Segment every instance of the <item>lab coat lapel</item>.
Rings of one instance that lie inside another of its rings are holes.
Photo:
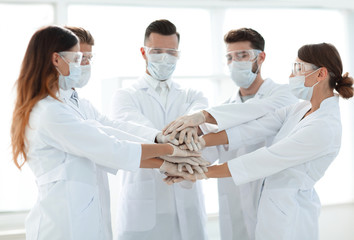
[[[181,91],[181,89],[177,86],[176,85],[176,84],[172,82],[171,86],[167,99],[166,105],[166,109],[170,109],[169,108],[175,101],[178,97]]]
[[[74,103],[71,102],[70,99],[69,99],[66,97],[64,97],[64,102],[68,105],[80,115],[83,119],[87,119],[87,118]]]
[[[155,90],[143,79],[145,78],[141,78],[142,79],[139,79],[139,88],[144,91],[159,103],[162,109],[165,111],[165,107],[162,104],[159,96]],[[169,102],[167,98],[167,105],[168,103]]]

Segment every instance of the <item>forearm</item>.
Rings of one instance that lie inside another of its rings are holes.
[[[206,147],[213,146],[228,144],[228,137],[226,131],[220,131],[222,132],[214,133],[210,133],[206,135],[203,136],[203,138],[206,144]]]
[[[156,158],[148,158],[150,159],[142,160],[141,159],[140,168],[160,168],[161,164],[162,166],[163,161],[162,159]]]
[[[173,147],[168,144],[142,144],[142,149],[141,160],[144,160],[156,157],[167,155],[171,155],[173,152]]]
[[[229,170],[228,165],[227,163],[224,163],[220,165],[215,165],[208,168],[208,172],[205,173],[205,175],[209,178],[220,178],[231,177],[231,174]]]

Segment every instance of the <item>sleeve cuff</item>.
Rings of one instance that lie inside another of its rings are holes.
[[[241,147],[242,142],[241,139],[241,135],[237,127],[232,128],[228,129],[225,130],[228,138],[228,145],[224,145],[224,149],[227,151],[235,150]]]
[[[233,180],[236,185],[240,185],[248,182],[248,175],[246,170],[243,164],[241,159],[237,158],[234,159],[227,162],[229,170],[231,174]]]

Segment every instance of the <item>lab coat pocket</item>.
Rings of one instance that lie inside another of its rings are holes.
[[[75,239],[99,239],[100,225],[100,205],[99,205],[97,192],[95,186],[83,183],[72,181],[68,181],[69,185],[69,192],[71,209],[72,215],[72,221],[74,232]]]
[[[258,211],[258,219],[256,233],[256,239],[270,239],[274,240],[279,239],[291,239],[294,224],[295,224],[298,213],[299,208],[296,199],[296,195],[297,189],[267,189],[263,190]]]
[[[119,209],[119,222],[121,228],[122,226],[123,231],[146,231],[151,229],[155,226],[156,220],[156,211],[155,188],[155,184],[154,180],[146,180],[148,181],[143,181],[127,184],[124,189],[122,198],[122,202]]]

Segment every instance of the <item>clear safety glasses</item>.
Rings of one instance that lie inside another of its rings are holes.
[[[306,73],[307,71],[311,70],[315,70],[319,68],[319,67],[315,65],[310,63],[300,62],[294,62],[292,65],[292,73],[294,76],[298,75],[302,75]]]
[[[64,52],[59,52],[59,54],[63,59],[67,61],[67,63],[72,63],[76,66],[80,66],[81,64],[82,59],[83,55],[81,52],[77,52],[63,51]]]
[[[232,51],[228,52],[225,56],[226,56],[227,64],[229,64],[233,61],[238,61],[236,62],[245,61],[243,62],[250,61],[254,61],[257,57],[262,51],[260,50],[253,49],[249,50],[240,50]]]
[[[176,49],[164,48],[151,48],[144,46],[144,47],[146,54],[151,55],[155,54],[159,54],[166,53],[170,55],[178,58],[180,57],[180,53],[181,53],[180,51]]]
[[[81,62],[81,65],[87,65],[92,63],[94,55],[92,52],[82,52],[83,54]]]

